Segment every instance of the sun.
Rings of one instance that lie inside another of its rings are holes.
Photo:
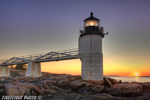
[[[136,72],[135,71],[134,76],[138,77],[140,75],[138,74],[140,73]]]

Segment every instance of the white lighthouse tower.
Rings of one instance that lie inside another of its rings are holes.
[[[102,45],[102,39],[104,36],[105,35],[109,33],[103,33],[103,27],[100,27],[100,20],[98,18],[94,17],[92,12],[91,11],[91,16],[85,19],[84,22],[84,29],[82,30],[80,30],[79,43],[79,55],[81,55],[82,68],[81,75],[83,80],[91,80],[98,81],[103,80],[103,62]]]

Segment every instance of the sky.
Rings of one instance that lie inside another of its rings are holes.
[[[103,61],[104,75],[132,76],[136,72],[143,76],[150,76],[150,12],[150,1],[148,0],[0,0],[0,59],[8,58],[33,54],[46,53],[52,51],[64,50],[69,49],[78,48],[78,44],[79,30],[83,25],[83,20],[90,16],[90,12],[92,11],[94,16],[100,19],[100,26],[103,26],[105,32],[109,31],[109,34],[103,38]],[[81,63],[79,58],[75,60],[67,60],[55,62],[41,63],[42,71],[54,73],[63,73],[75,75],[81,75]]]

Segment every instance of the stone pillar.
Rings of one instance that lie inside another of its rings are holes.
[[[103,80],[103,62],[102,45],[102,37],[101,35],[93,34],[88,35],[90,34],[82,36],[79,37],[79,54],[81,55],[82,69],[81,76],[83,80],[91,80],[98,81]]]
[[[92,80],[99,81],[103,79],[103,63],[102,59],[103,61],[103,57],[102,53],[96,52],[98,53],[83,53],[82,56],[81,60],[82,64],[82,79],[85,80]]]
[[[28,65],[26,72],[26,77],[41,77],[41,64],[38,62],[34,63],[36,62],[30,61],[29,60]]]
[[[0,76],[8,76],[6,77],[10,76],[9,66],[5,65],[1,65],[3,66],[0,66]]]

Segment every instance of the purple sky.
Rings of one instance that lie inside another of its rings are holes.
[[[103,40],[103,51],[105,59],[113,59],[113,58],[125,60],[128,62],[132,61],[137,62],[149,63],[150,57],[150,0],[0,0],[0,59],[5,58],[16,56],[20,56],[32,54],[50,52],[50,51],[67,49],[78,48],[79,28],[83,26],[83,20],[90,16],[91,9],[96,17],[100,19],[100,25],[104,27],[105,32],[107,31],[110,33]]]

